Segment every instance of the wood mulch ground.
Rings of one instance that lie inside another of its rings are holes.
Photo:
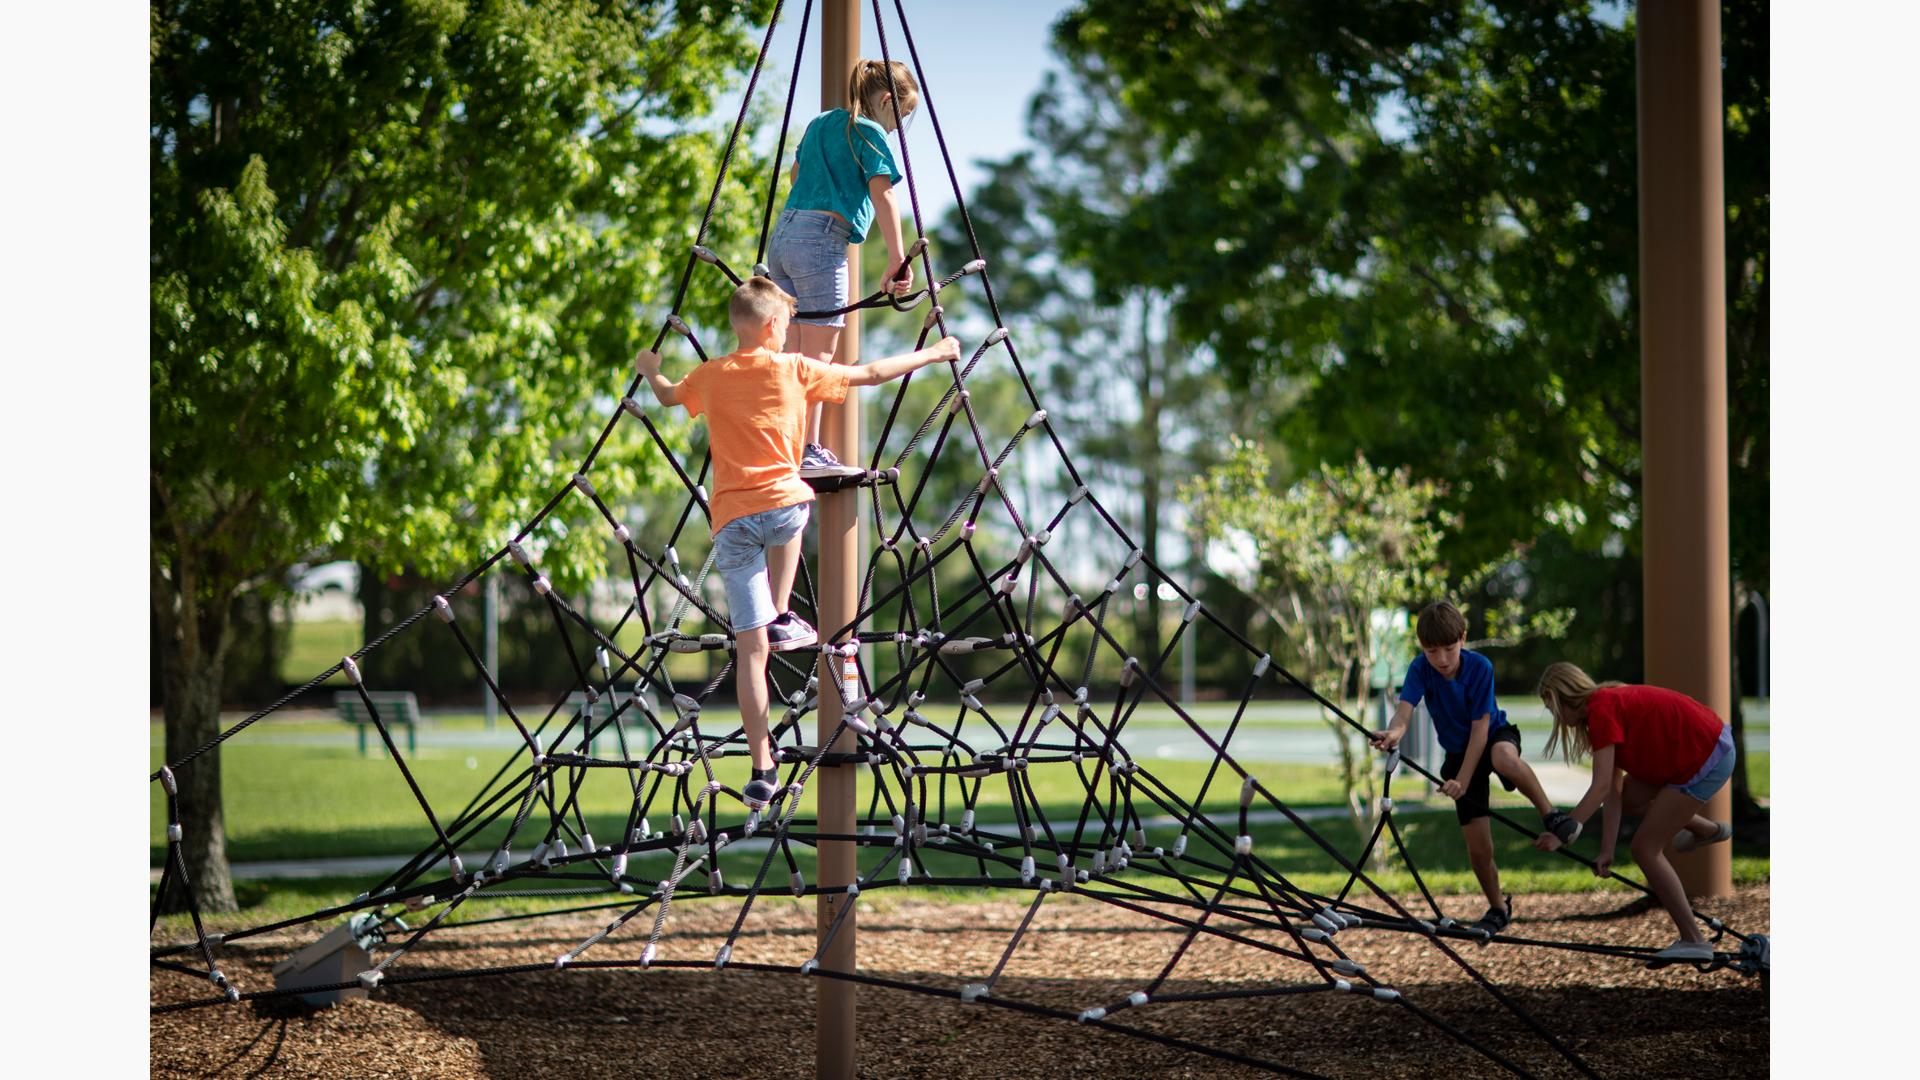
[[[395,986],[327,1009],[264,1001],[157,1015],[150,1019],[151,1072],[158,1077],[805,1077],[813,1072],[814,978],[737,971],[656,970],[568,971]],[[1497,945],[1461,948],[1468,962],[1605,1077],[1766,1077],[1769,1069],[1769,1001],[1764,982],[1729,971],[1648,970],[1626,961],[1553,949]],[[1245,1066],[1074,1023],[900,991],[863,986],[859,991],[858,1052],[861,1076],[946,1078],[1048,1076],[1232,1077],[1266,1075]],[[1115,1020],[1330,1077],[1469,1077],[1512,1075],[1402,1007],[1342,994],[1155,1005],[1117,1014]],[[1176,927],[1082,898],[1049,898],[996,989],[998,996],[1073,1010],[1116,1002],[1153,979],[1184,936]],[[879,895],[862,904],[858,962],[867,973],[951,988],[993,969],[1026,909],[1019,902],[935,903]],[[1337,941],[1376,978],[1536,1076],[1577,1076],[1558,1053],[1435,948],[1409,935],[1361,929],[1342,932]],[[441,931],[398,963],[396,973],[549,962],[605,923],[602,917],[576,915]],[[1671,923],[1659,912],[1617,916],[1627,896],[1612,892],[1517,898],[1514,934],[1536,938],[1658,946],[1672,939]],[[1311,980],[1307,966],[1226,941],[1202,937],[1187,950],[1163,992],[1193,992]],[[736,960],[796,965],[812,953],[814,901],[762,898],[733,954]],[[710,960],[738,912],[732,903],[689,901],[675,907],[660,957]],[[222,950],[222,967],[243,991],[271,986],[271,965],[316,935],[310,930],[234,943]],[[1768,930],[1769,888],[1763,885],[1701,907],[1747,933]],[[158,970],[149,979],[153,1004],[207,997],[206,982]],[[651,920],[637,919],[588,957],[637,958]],[[1480,902],[1459,897],[1448,909],[1477,914]]]

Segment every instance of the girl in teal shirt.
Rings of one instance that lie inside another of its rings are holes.
[[[796,299],[800,311],[829,311],[846,306],[849,300],[848,245],[862,243],[876,217],[888,250],[890,267],[902,266],[905,248],[893,186],[902,178],[887,139],[919,105],[919,87],[905,64],[895,61],[889,66],[878,60],[857,60],[850,78],[847,107],[827,111],[809,123],[800,141],[791,175],[793,187],[768,244],[767,267],[773,281]],[[830,363],[846,317],[840,314],[822,318],[794,318],[785,348]],[[842,464],[819,443],[820,405],[811,408],[801,475],[808,479],[855,475],[863,470]],[[908,266],[882,288],[901,296],[912,290],[913,273]]]

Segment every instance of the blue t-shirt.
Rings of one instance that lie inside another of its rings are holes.
[[[1445,678],[1428,662],[1424,654],[1416,656],[1407,669],[1399,699],[1416,706],[1425,699],[1440,745],[1450,753],[1464,753],[1470,739],[1472,721],[1490,715],[1488,736],[1507,723],[1505,715],[1496,705],[1492,664],[1485,657],[1464,648],[1460,655],[1460,669],[1455,678]]]
[[[875,214],[868,185],[871,178],[884,175],[894,184],[903,177],[896,167],[885,130],[873,120],[860,116],[849,133],[847,109],[833,109],[819,115],[808,126],[797,149],[797,173],[785,208],[791,210],[827,210],[838,214],[850,224],[850,243],[862,243]]]

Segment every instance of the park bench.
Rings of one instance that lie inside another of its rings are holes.
[[[410,691],[366,691],[364,701],[359,690],[336,691],[335,704],[342,720],[356,725],[359,751],[364,755],[368,749],[368,730],[375,722],[367,707],[369,700],[378,712],[380,720],[391,730],[398,725],[406,728],[407,751],[410,756],[417,751],[416,731],[423,723],[415,694]]]
[[[610,726],[601,729],[617,706],[625,706],[620,717],[620,723],[627,733],[627,750],[633,758],[644,758],[656,742],[656,730],[638,706],[630,705],[632,693],[616,691],[613,695],[602,694],[593,705],[588,721],[588,730],[596,733],[588,738],[587,754],[593,757],[595,744],[604,740],[618,753],[618,738]],[[587,709],[587,697],[584,692],[576,691],[568,696],[562,711],[562,721],[569,719]],[[569,735],[568,741],[572,743],[578,732]]]

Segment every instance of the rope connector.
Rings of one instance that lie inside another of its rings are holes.
[[[1242,855],[1248,855],[1252,853],[1253,847],[1253,837],[1249,834],[1241,834],[1236,838],[1235,847],[1235,853]]]
[[[694,256],[701,261],[713,265],[718,265],[718,258],[713,251],[701,245],[694,245],[691,250]]]
[[[998,326],[986,338],[983,348],[989,348],[1007,340],[1010,335],[1008,328],[1004,326]]]
[[[171,769],[166,766],[162,766],[159,771],[159,779],[165,792],[169,795],[177,795],[178,791],[177,779]]]
[[[667,324],[674,332],[686,337],[691,337],[691,331],[687,323],[676,314],[669,314],[666,320]]]
[[[1244,778],[1239,798],[1239,803],[1242,808],[1247,808],[1251,806],[1256,792],[1256,780],[1251,774]]]
[[[638,419],[644,416],[641,406],[633,397],[623,397],[619,403],[621,410]]]
[[[979,258],[968,262],[962,268],[962,274],[966,275],[980,273],[986,269],[987,263],[984,258]]]
[[[936,325],[944,313],[944,307],[935,304],[931,309],[923,322],[922,333],[928,332]]]
[[[1255,665],[1252,674],[1253,678],[1259,678],[1265,675],[1271,666],[1272,659],[1270,654],[1263,654]]]
[[[530,558],[518,539],[508,541],[508,551],[514,561],[524,568],[531,568]]]
[[[344,656],[341,662],[343,671],[354,686],[363,686],[363,681],[361,671],[352,656]]]
[[[770,269],[765,263],[755,263],[751,269],[751,277],[770,278]]]
[[[975,1003],[982,997],[989,996],[990,992],[989,987],[983,983],[968,983],[961,988],[960,995],[960,1002],[967,1004]]]
[[[1402,756],[1402,750],[1397,746],[1390,753],[1384,764],[1384,775],[1391,776],[1401,764]]]
[[[1149,995],[1143,991],[1136,991],[1128,996],[1128,1004],[1133,1007],[1138,1007],[1147,1004],[1149,1000]]]
[[[731,944],[727,944],[720,947],[715,957],[714,966],[716,970],[723,968],[731,958],[732,952],[732,948]]]
[[[360,972],[356,977],[362,988],[369,991],[377,987],[383,978],[384,972],[376,969]]]
[[[552,590],[552,586],[548,578],[543,575],[537,575],[534,579],[532,583],[534,590],[541,596],[548,596]]]
[[[169,824],[167,831],[167,837],[169,842],[174,843],[180,843],[183,839],[183,828],[178,822]]]
[[[627,525],[623,523],[615,525],[614,534],[617,540],[623,545],[630,545],[632,542],[632,536],[631,531]]]
[[[433,605],[436,615],[444,622],[451,624],[456,620],[450,605],[445,596],[436,594],[433,598]]]
[[[1086,1023],[1103,1019],[1107,1014],[1107,1010],[1101,1006],[1084,1010],[1077,1018],[1078,1023]]]
[[[1197,617],[1202,609],[1201,601],[1193,600],[1186,608],[1181,621],[1190,625]]]
[[[572,485],[590,498],[598,496],[596,490],[584,473],[575,473],[571,479]]]

